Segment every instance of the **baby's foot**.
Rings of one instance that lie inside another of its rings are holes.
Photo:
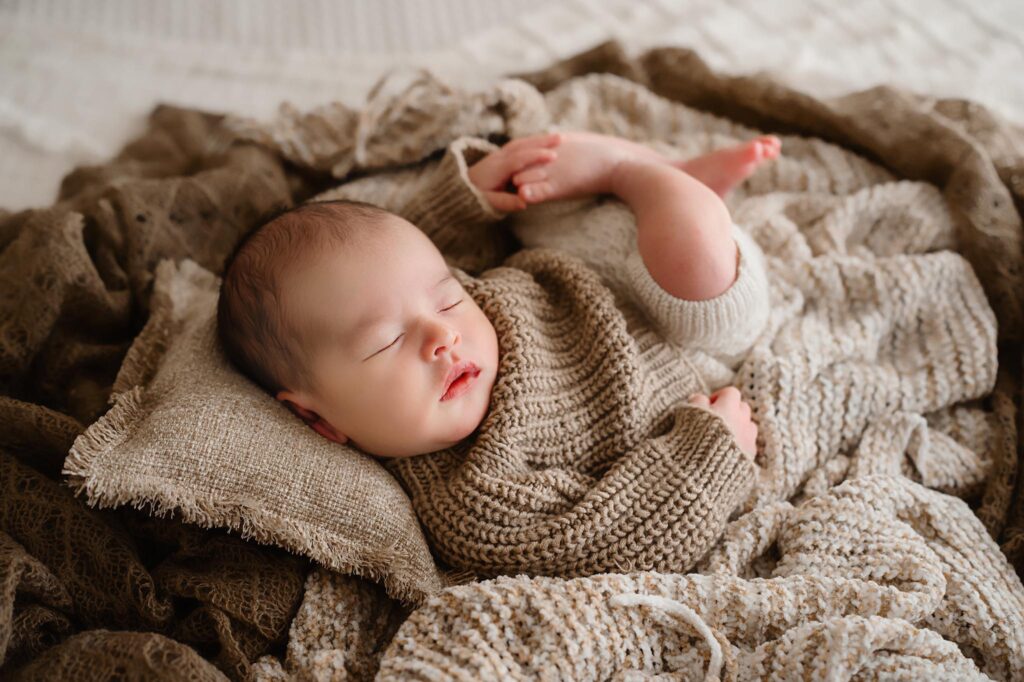
[[[716,151],[690,160],[673,162],[672,165],[683,170],[703,183],[723,197],[733,188],[752,174],[762,162],[777,158],[781,149],[781,139],[771,135],[765,135],[744,143]]]

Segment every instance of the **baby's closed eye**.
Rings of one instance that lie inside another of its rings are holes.
[[[405,334],[403,332],[396,337],[386,346],[377,351],[374,355],[375,355],[394,346]],[[459,299],[458,301],[441,309],[439,312],[445,312],[451,310],[463,302],[464,299]]]

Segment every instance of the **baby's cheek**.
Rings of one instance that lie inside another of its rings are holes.
[[[475,327],[477,332],[476,336],[481,342],[483,351],[489,356],[482,358],[483,361],[492,364],[496,363],[498,352],[498,343],[496,330],[491,322],[482,311],[478,309],[478,316]]]

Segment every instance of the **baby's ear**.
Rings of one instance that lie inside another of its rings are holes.
[[[329,440],[341,444],[347,443],[348,438],[342,434],[327,422],[318,416],[316,420],[311,423],[312,428],[318,433]]]
[[[332,426],[314,411],[301,406],[296,398],[296,394],[286,390],[281,390],[275,395],[276,399],[282,402],[294,413],[321,435],[329,440],[342,444],[346,443],[348,438]]]
[[[319,417],[316,413],[301,406],[300,401],[293,392],[286,390],[280,390],[274,397],[281,402],[304,421],[308,423]]]

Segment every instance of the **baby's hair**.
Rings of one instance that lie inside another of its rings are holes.
[[[349,244],[358,234],[377,227],[393,213],[368,203],[349,200],[331,200],[290,207],[276,207],[259,218],[256,226],[242,238],[225,261],[217,311],[218,335],[226,356],[241,371],[274,396],[282,389],[300,389],[310,386],[308,339],[314,326],[288,317],[281,303],[280,286],[285,269],[302,262],[311,255]]]

